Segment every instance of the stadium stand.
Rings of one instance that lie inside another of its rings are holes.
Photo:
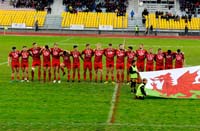
[[[37,20],[38,20],[38,24],[40,27],[44,25],[45,19],[47,12],[45,11],[29,11],[25,10],[27,11],[19,10],[0,10],[0,25],[3,26],[11,26],[13,22],[14,23],[25,23],[27,27],[32,27],[34,26],[34,22]]]
[[[180,7],[181,11],[184,11],[188,14],[200,14],[200,1],[198,0],[180,0]]]
[[[75,0],[63,0],[63,3],[66,7],[66,11],[68,11],[72,13],[74,13],[78,11],[91,12],[95,11],[98,12],[114,12],[125,13],[126,11],[127,6],[128,4],[128,0],[77,0],[79,1]]]
[[[127,14],[124,16],[117,16],[117,14],[115,13],[104,13],[88,12],[89,13],[85,12],[72,13],[68,12],[63,12],[62,15],[63,18],[62,23],[62,27],[70,27],[70,25],[75,24],[80,25],[80,24],[85,26],[87,28],[98,28],[100,24],[101,25],[112,25],[114,29],[115,28],[127,28],[128,26],[128,14]]]
[[[192,20],[185,21],[187,20],[183,18],[176,19],[178,20],[174,19],[170,19],[162,18],[160,15],[157,19],[155,13],[152,13],[147,16],[145,16],[146,18],[146,28],[151,26],[152,24],[153,28],[161,29],[165,30],[163,29],[179,30],[181,30],[185,29],[186,24],[188,27],[188,29],[193,30],[200,30],[200,24],[199,26],[200,20],[200,18],[196,17],[190,19]]]
[[[14,8],[33,8],[39,11],[44,11],[45,7],[46,7],[54,2],[52,1],[54,0],[11,0],[10,3],[11,6],[12,4]]]
[[[151,13],[155,13],[157,10],[167,12],[175,12],[176,2],[176,0],[142,0],[143,2],[143,6]]]

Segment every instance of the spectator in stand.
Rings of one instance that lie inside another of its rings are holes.
[[[35,24],[35,31],[37,32],[39,29],[38,19],[37,21],[36,19]]]
[[[134,15],[134,11],[132,9],[131,14],[131,20],[133,20]]]
[[[145,8],[142,13],[142,23],[145,24],[146,23],[146,19],[145,16],[148,16],[149,13],[147,9]]]
[[[54,1],[52,0],[13,0],[12,3],[14,8],[25,8],[23,7],[30,8],[35,8],[36,10],[43,11],[45,8],[46,7],[52,3]]]
[[[150,28],[150,34],[153,34],[153,25],[151,25]]]
[[[187,24],[185,27],[185,34],[187,37],[188,33],[188,29],[189,31]]]

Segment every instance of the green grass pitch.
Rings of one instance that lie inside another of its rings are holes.
[[[42,46],[46,44],[52,46],[54,42],[57,42],[61,48],[71,50],[73,45],[75,44],[79,45],[79,49],[82,51],[86,43],[90,43],[92,48],[95,48],[95,44],[101,42],[103,47],[107,47],[107,44],[111,42],[117,48],[118,44],[123,43],[124,39],[122,38],[108,38],[58,37],[50,36],[52,37],[20,36],[0,36],[0,117],[0,130],[15,130],[19,131],[26,130],[74,130],[91,131],[95,130],[102,131],[111,131],[123,130],[127,131],[134,130],[149,130],[153,131],[158,130],[166,130],[195,131],[200,130],[199,120],[200,120],[200,100],[170,99],[161,99],[149,97],[143,101],[134,100],[132,95],[128,86],[124,85],[122,86],[118,104],[115,116],[115,123],[111,124],[107,123],[108,116],[110,109],[112,97],[114,90],[114,85],[110,84],[105,85],[100,83],[91,83],[87,82],[75,83],[65,83],[66,78],[62,76],[62,83],[60,84],[47,83],[45,84],[37,82],[31,83],[10,83],[10,76],[11,70],[6,63],[8,54],[12,46],[16,46],[20,50],[24,44],[31,48],[32,43],[35,42]],[[155,53],[159,47],[165,50],[170,49],[174,51],[179,48],[185,53],[186,61],[186,66],[199,65],[200,59],[200,40],[156,39],[126,39],[126,45],[133,45],[134,49],[136,49],[140,43],[144,43],[144,47],[147,49],[153,47]],[[83,75],[81,71],[81,80]]]

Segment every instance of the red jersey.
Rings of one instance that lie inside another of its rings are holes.
[[[21,62],[24,63],[28,63],[28,60],[30,55],[28,51],[21,51]]]
[[[164,54],[162,53],[160,54],[156,54],[155,57],[156,65],[159,66],[163,66],[164,64]]]
[[[28,50],[30,51],[32,55],[33,61],[40,61],[40,52],[41,48],[39,47],[35,48],[32,48]]]
[[[116,63],[122,64],[123,62],[124,64],[124,58],[126,57],[126,53],[125,50],[116,50],[116,54],[117,58]]]
[[[9,57],[11,57],[12,61],[12,63],[19,63],[20,51],[17,51],[13,52],[13,51],[9,53]]]
[[[178,53],[180,54],[176,53],[175,56],[175,64],[178,65],[183,65],[184,59],[184,54],[182,53]]]
[[[73,58],[73,64],[80,64],[80,58],[79,58],[81,55],[82,54],[78,51],[71,51],[71,54]]]
[[[84,62],[91,62],[91,61],[93,54],[93,50],[91,49],[86,49],[82,51],[82,53],[84,56]]]
[[[136,55],[137,54],[133,51],[127,51],[126,53],[127,59],[127,63],[132,64],[132,62],[134,59]]]
[[[63,59],[63,63],[71,63],[70,56],[70,54],[66,54],[68,55],[62,55]]]
[[[50,50],[46,50],[46,49],[42,51],[43,58],[43,62],[46,63],[50,62],[50,56],[51,54]]]
[[[94,53],[95,59],[94,57],[94,62],[97,63],[102,62],[102,57],[104,53],[104,50],[95,50]]]
[[[173,65],[174,56],[171,52],[171,54],[165,53],[165,65]]]
[[[106,57],[106,62],[109,63],[114,63],[114,59],[116,52],[116,50],[114,49],[110,49],[108,48],[104,50],[104,53]]]
[[[143,49],[138,49],[137,51],[136,49],[137,62],[144,62],[147,51]]]
[[[52,60],[53,61],[59,61],[60,59],[60,53],[64,51],[63,50],[59,48],[51,48]]]
[[[147,53],[146,56],[146,64],[151,65],[154,63],[154,59],[155,55],[151,53]]]

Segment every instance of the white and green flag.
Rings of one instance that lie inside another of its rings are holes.
[[[177,69],[165,70],[159,71],[145,72],[141,72],[140,74],[142,78],[147,78],[148,80],[146,87],[147,94],[150,96],[162,97],[169,98],[192,98],[196,99],[200,98],[200,66],[196,66],[192,67],[189,67]]]

